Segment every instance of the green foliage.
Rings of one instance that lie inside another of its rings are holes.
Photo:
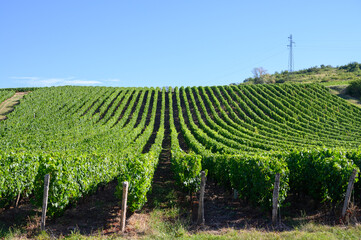
[[[347,152],[347,158],[352,159],[355,164],[361,169],[361,148],[357,149],[355,149]]]
[[[152,109],[152,116],[149,124],[141,137],[140,137],[132,144],[130,148],[126,149],[123,158],[126,165],[124,170],[120,172],[118,179],[117,195],[120,199],[122,196],[122,184],[125,180],[129,182],[128,201],[129,210],[134,211],[139,209],[147,202],[147,192],[151,189],[151,185],[154,173],[162,148],[162,144],[164,136],[164,126],[165,104],[165,89],[163,89],[161,99],[162,99],[161,103],[160,124],[154,144],[150,148],[149,152],[142,154],[136,146],[144,146],[153,132],[154,124],[155,121],[157,101],[154,101],[154,105]],[[158,90],[155,95],[157,100],[158,96]],[[149,99],[150,95],[148,95]]]
[[[313,176],[324,175],[314,180],[323,186],[306,188],[307,194],[311,194],[316,201],[324,201],[337,202],[342,198],[350,173],[355,166],[352,161],[336,151],[312,150],[314,158],[300,158],[295,149],[318,149],[323,146],[333,147],[340,146],[351,149],[360,145],[359,137],[360,120],[360,109],[348,105],[342,100],[331,95],[325,87],[314,84],[306,85],[254,85],[244,86],[176,88],[174,92],[176,96],[180,127],[182,133],[189,148],[202,158],[202,169],[207,169],[211,177],[226,186],[237,189],[241,197],[266,209],[270,207],[275,174],[281,172],[281,183],[280,204],[286,198],[288,190],[299,192],[299,186],[308,186],[302,183],[311,177],[302,178],[303,172],[313,172]],[[176,129],[171,138],[177,139]],[[302,162],[288,161],[293,158]],[[173,148],[174,153],[177,153],[177,148]],[[289,156],[289,150],[293,150]]]
[[[4,91],[22,92],[34,91],[41,88],[37,87],[21,87],[19,88],[0,88],[0,91],[6,90]]]
[[[119,183],[117,193],[120,199],[122,182],[129,181],[129,206],[132,211],[139,209],[144,205],[162,149],[162,143],[169,140],[165,136],[166,95],[168,97],[169,121],[172,169],[177,183],[186,191],[197,191],[199,184],[199,172],[205,169],[213,179],[224,185],[238,190],[241,197],[266,209],[270,207],[275,174],[281,173],[280,205],[284,201],[288,190],[308,194],[318,201],[336,202],[341,199],[350,173],[355,165],[360,166],[360,155],[357,148],[361,145],[361,110],[330,94],[326,88],[317,84],[269,84],[261,85],[175,88],[174,92],[150,88],[60,87],[38,89],[28,94],[5,121],[0,121],[0,207],[10,205],[19,193],[23,195],[33,194],[36,204],[41,205],[44,175],[49,173],[51,177],[49,196],[49,215],[61,214],[67,206],[116,178]],[[324,73],[334,68],[324,66],[319,69],[311,69],[310,72]],[[0,97],[6,97],[14,92],[0,90]],[[322,147],[332,149],[341,147],[346,150],[313,150]],[[182,150],[178,138],[185,141],[187,148]]]
[[[158,159],[164,134],[164,118],[161,122],[156,139],[148,152],[142,153],[144,147],[153,132],[157,105],[157,101],[151,101],[151,98],[158,99],[159,89],[134,88],[74,87],[67,86],[52,88],[40,88],[26,96],[20,105],[8,116],[8,120],[0,122],[1,146],[0,203],[2,207],[12,202],[18,194],[24,195],[30,193],[34,195],[35,204],[42,204],[44,174],[50,174],[49,204],[49,215],[60,215],[68,205],[74,203],[85,195],[93,193],[101,185],[108,183],[117,177],[130,176],[127,180],[136,184],[138,189],[130,197],[139,208],[145,201],[145,196],[151,185],[152,178]],[[139,167],[138,171],[133,172],[130,162],[134,160],[129,156],[137,158],[140,163],[134,164],[134,168]],[[162,110],[160,114],[164,115],[164,92],[161,103]],[[143,179],[137,180],[140,175]],[[17,177],[13,178],[15,172]]]
[[[201,156],[192,152],[190,153],[185,153],[181,151],[172,151],[172,163],[173,171],[175,174],[175,180],[180,183],[187,192],[195,192],[199,190],[200,184],[200,171],[203,169],[201,164],[202,160]]]
[[[345,151],[326,149],[320,150],[292,151],[287,158],[287,162],[290,172],[290,189],[295,192],[306,194],[321,202],[327,201],[332,202],[338,202],[343,199],[348,185],[349,178],[354,168],[359,169],[347,156]]]
[[[68,152],[56,153],[54,152],[49,154],[39,153],[39,168],[35,179],[34,186],[35,205],[42,206],[42,202],[44,177],[46,174],[50,174],[49,199],[48,209],[49,215],[60,215],[66,207],[71,203],[73,203],[83,196],[96,191],[99,185],[109,182],[117,176],[121,167],[121,162],[117,163],[110,155],[100,154],[101,153],[80,154]]]
[[[325,66],[325,65],[316,66],[301,70],[295,71],[291,73],[287,71],[282,71],[281,73],[275,72],[274,74],[268,75],[266,81],[263,81],[263,83],[274,83],[297,82],[303,83],[318,82],[325,82],[330,85],[337,84],[338,81],[355,80],[360,79],[361,75],[361,64],[355,62],[342,66],[338,67],[333,67],[329,65]],[[253,78],[248,78],[244,80],[244,84],[252,84],[259,83],[259,77],[255,77]]]
[[[217,155],[215,154],[204,157],[204,164],[209,170],[210,175],[227,186],[229,183],[231,187],[237,190],[241,198],[247,199],[253,204],[257,206],[261,206],[265,209],[270,209],[272,205],[272,196],[276,173],[280,173],[279,203],[283,202],[287,196],[288,186],[289,171],[286,163],[282,157],[275,156],[259,155],[252,156],[248,155]]]
[[[200,183],[200,171],[202,170],[202,166],[201,162],[202,160],[201,156],[193,152],[185,153],[181,148],[178,141],[178,134],[174,124],[173,105],[172,92],[169,92],[169,120],[171,139],[171,156],[172,170],[174,174],[177,184],[181,186],[185,191],[190,192],[195,192],[199,189]],[[181,108],[180,101],[177,101],[177,106],[178,112]],[[184,119],[182,113],[179,116],[181,122],[184,123]],[[182,124],[182,130],[186,130],[185,126],[186,125]],[[178,93],[178,88],[176,88],[176,93]],[[190,134],[189,130],[186,134]]]
[[[13,202],[19,193],[23,195],[28,196],[32,191],[34,184],[34,180],[38,171],[39,163],[39,157],[34,154],[21,152],[17,153],[11,152],[10,153],[0,152],[0,206],[5,206]]]
[[[357,79],[359,80],[355,80],[351,82],[350,83],[346,90],[348,94],[354,97],[359,98],[361,97],[361,79]]]
[[[128,181],[129,185],[128,190],[128,207],[130,211],[134,211],[139,209],[145,204],[147,200],[146,195],[151,186],[152,178],[154,170],[154,166],[150,166],[156,162],[158,156],[154,156],[150,153],[151,154],[140,155],[142,154],[134,155],[129,155],[124,158],[124,162],[126,162],[126,167],[124,172],[123,170],[118,179],[117,195],[121,200],[123,192],[122,185],[123,181]]]
[[[1,103],[7,99],[11,97],[15,94],[15,91],[13,90],[0,89],[0,103]]]
[[[356,72],[361,70],[361,64],[360,64],[356,62],[353,62],[347,65],[341,66],[337,69],[343,69],[347,71],[348,72]]]

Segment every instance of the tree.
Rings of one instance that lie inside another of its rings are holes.
[[[254,74],[255,83],[257,84],[261,84],[265,83],[265,75],[267,74],[267,70],[266,70],[262,67],[257,67],[259,68],[255,68],[252,70],[253,76]]]
[[[346,88],[346,92],[350,95],[356,98],[357,98],[361,97],[361,79],[357,79],[357,80],[352,81],[348,87]]]

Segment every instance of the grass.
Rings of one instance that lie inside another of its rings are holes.
[[[236,240],[249,239],[315,239],[321,240],[326,239],[330,240],[335,239],[360,239],[361,235],[361,226],[346,226],[348,227],[336,226],[332,227],[328,226],[324,226],[312,223],[301,226],[296,230],[281,232],[269,232],[255,229],[247,230],[224,229],[216,232],[212,231],[202,231],[194,233],[188,232],[185,224],[179,221],[172,222],[161,220],[157,217],[163,218],[170,213],[158,212],[153,215],[150,223],[151,229],[146,235],[133,237],[136,239],[192,239],[196,240],[217,239],[232,239]],[[99,235],[89,237],[83,236],[76,232],[64,239],[128,239],[129,237],[124,238],[120,235],[103,236]],[[50,239],[50,237],[45,233],[38,235],[37,239]]]
[[[354,80],[333,80],[335,81],[320,82],[321,85],[328,86],[333,86],[344,85],[348,85]]]
[[[176,207],[166,209],[155,209],[149,213],[146,222],[146,228],[142,230],[142,234],[131,235],[127,234],[123,235],[119,233],[110,235],[103,235],[99,232],[89,236],[85,236],[76,231],[67,236],[60,237],[60,239],[82,239],[86,240],[101,239],[143,239],[147,240],[156,239],[183,239],[204,240],[208,239],[212,240],[225,239],[235,240],[252,239],[260,239],[265,240],[272,239],[315,239],[319,240],[348,239],[361,239],[361,225],[339,226],[330,226],[313,223],[311,222],[299,225],[290,231],[269,231],[256,229],[238,230],[226,228],[217,231],[207,230],[189,230],[190,222],[179,217],[182,213],[182,210]],[[25,239],[26,237],[22,229],[11,229],[6,236],[2,235],[0,239]],[[41,232],[32,239],[43,240],[54,239],[51,233]]]
[[[361,107],[361,99],[359,100],[350,96],[345,93],[345,90],[348,85],[340,84],[341,85],[336,85],[328,86],[330,90],[330,94],[331,93],[340,97],[344,99],[350,103],[356,106]]]
[[[156,197],[153,201],[154,206],[150,209],[146,209],[142,212],[133,214],[127,221],[127,226],[130,230],[123,234],[118,232],[108,235],[103,233],[101,230],[95,231],[90,236],[81,234],[79,231],[75,230],[70,235],[57,237],[60,239],[82,239],[86,240],[101,239],[143,239],[147,240],[156,239],[192,239],[197,240],[216,239],[266,239],[317,239],[321,240],[326,239],[361,239],[361,225],[346,225],[330,226],[308,221],[300,221],[294,225],[291,230],[283,231],[251,228],[249,229],[239,229],[225,228],[217,230],[211,230],[201,227],[192,226],[189,214],[187,214],[187,208],[180,205],[177,201],[177,193],[170,190],[172,184],[159,186],[155,185],[153,189],[153,193]],[[9,229],[0,229],[0,239],[25,239],[29,233],[26,231],[31,227],[30,224],[34,224],[33,221],[28,221],[28,225],[24,226],[16,226]],[[32,236],[32,239],[46,240],[55,238],[50,231],[46,232],[38,232]]]
[[[291,73],[284,71],[280,73],[268,74],[264,75],[263,80],[267,83],[282,83],[286,82],[301,83],[321,83],[322,85],[329,86],[348,84],[351,80],[361,79],[361,64],[355,63],[351,63],[344,66],[337,67],[327,66],[322,65],[318,67],[317,66],[306,69],[295,71]],[[256,82],[257,78],[249,78],[244,80],[248,84]]]
[[[143,239],[181,239],[187,237],[189,234],[187,229],[189,225],[189,221],[180,218],[181,212],[180,208],[172,207],[174,208],[159,210],[161,209],[156,209],[150,213],[150,217],[148,225],[149,229],[148,234]]]
[[[15,94],[14,96],[0,104],[0,120],[6,119],[6,115],[13,111],[15,105],[17,105],[21,99],[22,99],[24,95],[22,94]]]
[[[308,228],[293,231],[277,233],[278,232],[268,232],[253,230],[238,230],[226,229],[223,233],[203,232],[192,234],[188,234],[176,235],[172,233],[165,232],[149,235],[142,237],[136,237],[136,239],[192,239],[196,240],[217,239],[232,239],[236,240],[249,239],[261,239],[265,240],[270,239],[315,239],[320,240],[324,239],[330,240],[337,239],[360,239],[361,235],[361,228],[360,226],[348,228],[335,227],[329,228],[321,226],[313,225],[311,226],[305,226]],[[78,233],[73,233],[72,235],[62,238],[65,239],[88,239],[86,240],[95,239],[130,239],[119,236],[121,235],[104,236],[100,235],[92,236],[84,236]],[[46,233],[42,233],[33,239],[43,240],[48,239],[54,239]],[[4,238],[5,239],[24,239],[20,236],[15,235]]]
[[[325,225],[308,221],[300,221],[294,225],[291,230],[283,231],[251,228],[238,230],[230,228],[225,228],[217,230],[210,230],[205,228],[192,226],[190,218],[187,214],[187,209],[176,203],[165,206],[159,198],[158,200],[159,206],[132,215],[127,221],[127,226],[130,230],[123,234],[118,232],[107,235],[100,230],[96,230],[90,235],[83,235],[75,230],[70,235],[64,236],[60,236],[59,239],[83,239],[87,240],[98,239],[190,239],[198,240],[215,239],[299,239],[361,239],[361,225],[341,225],[333,226]],[[7,229],[0,229],[0,239],[26,239],[29,232],[27,231],[35,221],[27,221],[27,225],[17,225]],[[55,238],[51,231],[43,232],[39,231],[32,236],[32,239],[46,240]],[[174,200],[175,193],[170,193],[164,190],[164,197],[165,201]],[[153,189],[158,193],[158,189]]]

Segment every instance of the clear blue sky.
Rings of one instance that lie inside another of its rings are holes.
[[[295,42],[294,55],[294,69],[303,69],[322,64],[335,66],[344,65],[354,61],[361,62],[361,0],[309,0],[297,1],[257,0],[251,1],[231,0],[184,0],[180,1],[166,0],[83,0],[40,1],[36,0],[6,0],[0,2],[0,88],[13,87],[72,85],[133,86],[180,86],[223,85],[241,81],[252,76],[251,70],[255,67],[263,67],[271,73],[288,69],[288,37],[291,33]]]

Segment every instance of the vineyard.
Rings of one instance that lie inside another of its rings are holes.
[[[5,208],[13,204],[19,196],[29,197],[35,205],[42,206],[44,174],[51,174],[48,214],[54,216],[62,214],[67,207],[86,195],[92,194],[99,186],[104,185],[115,179],[119,182],[117,196],[122,197],[121,182],[129,181],[128,207],[132,211],[139,209],[145,204],[164,141],[170,141],[172,170],[177,183],[186,192],[196,192],[199,186],[201,170],[206,170],[209,177],[231,189],[236,189],[240,198],[264,209],[270,209],[272,202],[272,191],[276,172],[281,174],[279,204],[283,203],[289,194],[311,196],[315,201],[337,203],[343,199],[352,170],[361,168],[361,109],[349,104],[341,98],[330,94],[328,89],[318,84],[271,84],[261,85],[217,86],[213,87],[147,88],[79,87],[70,86],[35,89],[24,97],[14,111],[8,115],[8,119],[0,122],[0,208]],[[1,90],[0,100],[4,101],[16,92],[12,90]],[[360,187],[356,182],[355,191],[359,191]]]

